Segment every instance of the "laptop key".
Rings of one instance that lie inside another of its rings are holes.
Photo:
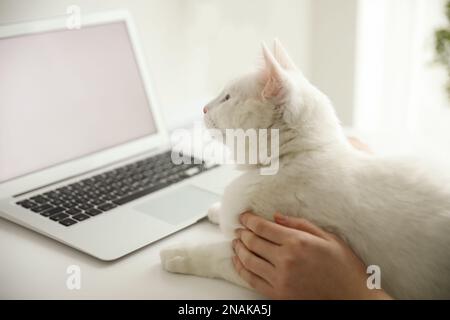
[[[45,203],[49,201],[48,199],[42,196],[38,195],[38,196],[31,197],[30,199],[36,202],[37,203],[41,204]]]
[[[58,206],[64,203],[62,202],[64,201],[62,201],[58,199],[53,199],[55,200],[51,200],[50,203],[56,206]]]
[[[93,206],[92,204],[84,203],[80,205],[79,204],[78,208],[83,210],[87,210],[92,208]]]
[[[83,221],[87,219],[89,219],[90,216],[81,213],[73,216],[72,217],[72,218],[79,221]]]
[[[96,198],[98,199],[93,199],[89,202],[90,204],[98,206],[103,204],[107,201],[104,201],[100,199]]]
[[[17,204],[27,209],[37,206],[38,205],[34,202],[27,199],[28,200],[23,200],[16,203]]]
[[[68,209],[72,208],[76,206],[76,203],[72,202],[66,202],[62,204],[63,207],[67,209]]]
[[[69,217],[69,215],[64,213],[60,213],[58,214],[52,215],[50,218],[51,220],[56,221],[62,220]]]
[[[77,208],[71,208],[67,210],[64,212],[71,215],[74,215],[82,212],[82,210]]]
[[[59,223],[65,226],[70,226],[77,223],[77,221],[69,218],[62,220],[59,221]]]
[[[48,217],[61,212],[64,211],[64,208],[58,207],[42,212],[41,215],[47,217]]]
[[[116,205],[112,203],[108,203],[101,205],[97,207],[99,209],[103,211],[107,211],[112,209],[116,207]]]
[[[51,209],[54,207],[48,204],[45,204],[40,206],[35,207],[34,206],[31,210],[37,213],[47,210]]]
[[[86,210],[85,213],[91,216],[95,216],[101,213],[102,213],[102,211],[98,209],[92,208],[93,209]]]

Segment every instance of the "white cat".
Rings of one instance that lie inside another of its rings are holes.
[[[205,122],[208,127],[221,129],[232,128],[254,129],[279,128],[280,145],[279,156],[279,172],[275,175],[261,175],[259,169],[263,164],[243,167],[246,171],[226,188],[221,204],[213,206],[208,213],[211,221],[219,223],[226,236],[233,237],[233,231],[240,226],[238,219],[240,213],[250,210],[268,219],[272,219],[274,212],[281,212],[287,215],[303,217],[344,238],[367,265],[377,265],[381,267],[383,289],[396,298],[450,298],[450,184],[446,184],[435,176],[409,161],[379,157],[354,150],[348,142],[341,129],[331,103],[326,96],[308,82],[294,65],[281,45],[276,40],[273,54],[263,45],[265,68],[242,77],[228,85],[221,94],[206,106]],[[161,251],[162,265],[167,271],[220,278],[248,287],[235,271],[231,261],[232,252],[230,239],[220,243],[209,243],[207,238],[203,244],[189,246],[183,245]]]

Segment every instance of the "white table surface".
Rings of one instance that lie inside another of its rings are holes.
[[[159,256],[160,249],[177,242],[192,241],[209,241],[220,240],[222,236],[217,226],[211,224],[207,221],[203,220],[188,228],[148,246],[114,262],[103,262],[6,220],[0,219],[0,299],[253,299],[261,297],[255,293],[220,280],[173,274],[165,272],[161,266]],[[66,282],[68,275],[66,271],[69,265],[78,265],[81,270],[81,290],[67,290]]]

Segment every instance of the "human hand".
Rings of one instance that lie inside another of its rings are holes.
[[[390,297],[381,289],[368,289],[366,269],[363,263],[345,243],[336,236],[323,230],[305,219],[284,216],[280,214],[274,215],[275,223],[247,212],[241,215],[240,219],[242,224],[249,229],[240,229],[236,231],[237,239],[233,240],[233,247],[236,254],[233,258],[234,266],[241,277],[254,289],[265,296],[277,299],[389,299]]]

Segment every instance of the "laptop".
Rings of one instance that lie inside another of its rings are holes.
[[[155,99],[130,15],[125,11],[83,15],[81,29],[67,29],[65,18],[3,26],[0,30],[0,216],[102,260],[114,260],[188,226],[203,218],[211,204],[219,200],[219,195],[232,176],[224,166],[212,166],[202,159],[196,159],[191,155],[181,155],[185,161],[180,164],[174,163],[167,133]]]

